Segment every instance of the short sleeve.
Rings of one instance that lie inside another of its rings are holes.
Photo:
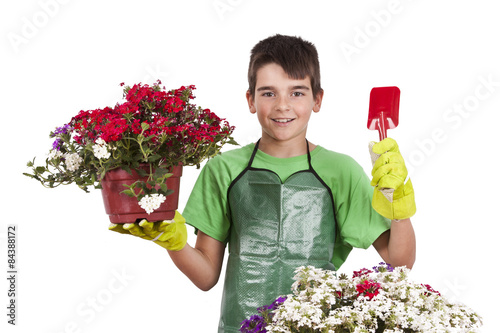
[[[203,168],[195,184],[182,214],[186,220],[186,223],[201,231],[211,237],[222,242],[226,242],[229,234],[230,220],[228,215],[227,198],[227,191],[232,181],[245,167],[252,150],[249,145],[245,147],[226,152],[208,161]]]
[[[360,170],[353,172],[349,196],[339,195],[340,199],[338,200],[341,204],[337,212],[341,233],[342,239],[347,243],[353,247],[366,249],[384,232],[390,228],[390,221],[376,212],[372,207],[371,203],[374,189],[370,184],[368,178],[360,166]]]
[[[366,249],[384,232],[390,228],[390,221],[379,214],[373,209],[371,203],[373,194],[373,190],[368,177],[360,165],[349,156],[323,149],[312,158],[313,166],[319,175],[330,188],[332,192],[336,216],[337,232],[333,263],[336,268],[340,267],[354,247]]]

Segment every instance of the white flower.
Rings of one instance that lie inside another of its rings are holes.
[[[79,155],[78,153],[74,153],[70,154],[71,153],[66,153],[65,155],[64,153],[66,168],[70,171],[76,171],[80,166],[80,165],[83,161],[83,160]]]
[[[166,199],[165,195],[154,193],[156,194],[148,195],[144,196],[139,202],[140,207],[142,208],[149,214],[160,207],[160,206]]]
[[[334,272],[321,270],[310,266],[302,267],[297,268],[292,289],[293,294],[287,296],[286,300],[274,312],[271,322],[266,326],[267,332],[291,332],[292,327],[296,331],[303,328],[319,331],[332,332],[338,328],[347,326],[355,327],[355,332],[363,333],[374,332],[380,320],[395,328],[385,332],[404,332],[405,328],[418,332],[465,332],[473,332],[474,328],[481,326],[481,318],[472,310],[461,304],[454,304],[438,294],[429,292],[426,287],[408,280],[409,269],[403,268],[395,268],[393,272],[378,272],[374,274],[361,275],[351,278],[343,277],[337,278]],[[371,298],[358,295],[357,285],[368,279],[380,285],[377,295]],[[339,294],[341,295],[345,306],[339,306]]]
[[[94,142],[98,145],[106,145],[106,141],[105,141],[101,138],[99,138]]]
[[[53,159],[63,157],[63,153],[60,151],[56,149],[53,149],[49,152],[48,157],[49,159]]]
[[[93,148],[94,156],[99,159],[105,159],[109,158],[111,154],[108,150],[106,142],[101,138],[98,138],[92,148]]]

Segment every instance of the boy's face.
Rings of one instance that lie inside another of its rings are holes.
[[[312,111],[317,112],[320,110],[323,93],[322,92],[313,97],[313,93],[309,76],[303,79],[291,79],[279,64],[271,63],[264,66],[257,71],[256,84],[254,96],[247,92],[247,99],[251,113],[256,113],[259,121],[262,127],[262,141],[282,144],[285,143],[303,145],[305,139],[308,122]]]

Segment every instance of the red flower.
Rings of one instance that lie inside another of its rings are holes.
[[[139,111],[139,106],[136,104],[128,102],[126,102],[124,103],[116,106],[116,110],[120,113],[123,114],[134,113],[138,111]]]
[[[380,284],[375,282],[371,280],[364,280],[364,281],[356,286],[356,290],[358,291],[358,298],[360,295],[368,297],[370,300],[375,296],[379,294]]]
[[[440,296],[442,295],[437,291],[433,289],[430,285],[426,284],[420,284],[425,287],[429,292],[426,292],[425,295],[428,296],[432,294],[430,293],[434,293]]]
[[[234,129],[226,120],[220,118],[208,109],[204,109],[188,102],[195,98],[192,91],[196,89],[194,85],[183,86],[178,89],[167,91],[159,87],[159,82],[151,86],[139,83],[124,89],[124,95],[125,101],[112,107],[85,111],[81,111],[71,120],[70,125],[74,130],[74,140],[81,145],[92,143],[99,137],[107,142],[119,141],[128,138],[133,138],[142,133],[146,139],[147,144],[156,154],[181,161],[188,164],[202,157],[205,151],[232,133]],[[126,147],[138,148],[128,142]]]
[[[353,278],[360,277],[358,276],[369,275],[367,274],[374,272],[370,270],[365,268],[362,268],[362,269],[358,271],[354,271],[353,274]]]

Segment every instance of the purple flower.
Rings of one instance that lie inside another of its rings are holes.
[[[379,265],[380,266],[374,266],[373,269],[376,272],[393,272],[394,270],[394,268],[389,264],[384,262],[380,262]]]
[[[287,298],[286,296],[281,296],[277,298],[270,306],[271,307],[270,310],[274,310],[278,308],[280,305],[284,303]]]
[[[61,147],[63,142],[62,139],[58,138],[55,138],[57,139],[53,142],[52,146],[54,150],[60,150]]]
[[[265,311],[271,311],[275,310],[282,304],[283,304],[286,299],[286,296],[282,296],[280,297],[279,297],[269,305],[266,305],[259,308],[256,310],[260,313],[262,313]]]
[[[54,137],[61,134],[68,134],[71,129],[70,125],[68,124],[66,124],[60,127],[57,127],[55,131],[52,133],[51,133],[50,137]]]
[[[265,318],[272,319],[273,315],[272,311],[276,310],[286,300],[286,296],[279,297],[269,305],[262,306],[257,309],[258,313],[263,315],[253,315],[248,319],[244,320],[241,325],[240,332],[245,333],[263,333],[267,332],[266,328],[267,323]]]
[[[265,328],[266,324],[265,321],[263,317],[258,315],[252,315],[249,319],[245,319],[242,323],[240,328],[239,331],[243,333],[264,333],[268,331]]]
[[[53,143],[52,146],[54,150],[60,150],[61,147],[63,143],[63,141],[60,137],[60,135],[67,134],[69,133],[72,128],[69,124],[65,124],[65,125],[56,128],[54,132],[50,133],[50,137],[53,138],[53,137],[57,137]]]

